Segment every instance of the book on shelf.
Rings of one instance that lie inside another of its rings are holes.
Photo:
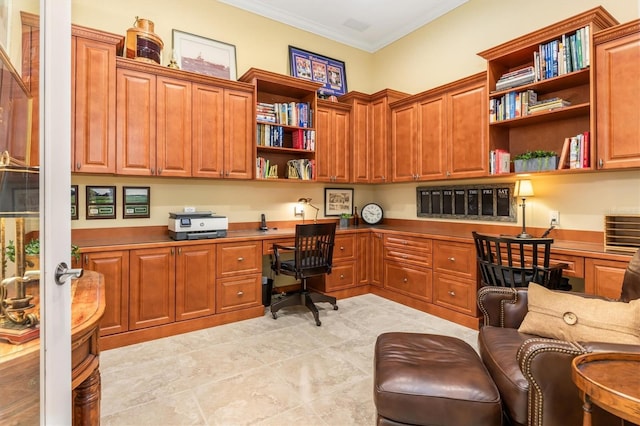
[[[262,179],[278,179],[278,164],[273,164],[267,159],[263,157],[257,157],[256,162],[256,177]]]
[[[558,163],[558,169],[565,169],[569,167],[568,161],[569,159],[569,151],[571,143],[571,139],[572,138],[568,137],[564,139],[564,140],[561,152]]]
[[[527,67],[507,73],[501,76],[496,83],[496,90],[499,91],[505,90],[534,82],[535,78],[534,66],[527,66]]]
[[[586,26],[576,30],[575,32],[564,34],[559,38],[538,45],[538,49],[533,54],[533,68],[536,81],[552,78],[583,69],[590,66],[590,27]]]
[[[259,101],[256,105],[256,120],[288,126],[303,127],[312,127],[312,117],[310,104],[305,102],[280,102],[271,104]]]
[[[284,139],[284,131],[282,126],[258,123],[256,130],[256,138],[258,146],[275,147],[282,147]]]
[[[315,149],[315,131],[310,129],[297,129],[292,132],[292,148],[296,149],[314,151]]]
[[[507,151],[502,149],[490,150],[490,160],[489,169],[491,175],[510,173],[510,153]]]
[[[314,179],[315,171],[315,163],[313,159],[292,159],[287,161],[287,177],[290,179],[310,180]]]
[[[537,103],[537,93],[530,89],[529,90],[518,92],[510,92],[498,98],[491,98],[489,102],[489,119],[490,123],[504,120],[517,118],[529,115],[529,105]]]
[[[555,97],[550,99],[542,100],[538,101],[534,103],[529,103],[528,112],[530,114],[543,111],[548,111],[554,109],[562,108],[571,105],[571,102],[560,98]]]
[[[582,133],[572,137],[570,137],[569,169],[586,168],[590,168],[590,134],[588,130]]]

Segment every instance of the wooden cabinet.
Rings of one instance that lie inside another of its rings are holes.
[[[593,159],[596,153],[594,139],[596,125],[593,121],[595,100],[595,67],[589,64],[594,56],[592,37],[598,31],[616,24],[616,20],[600,6],[490,49],[479,53],[487,62],[487,77],[489,94],[487,102],[495,113],[489,123],[489,150],[503,150],[510,153],[511,159],[524,152],[537,150],[554,151],[560,156],[565,139],[588,133],[590,141],[586,156]],[[564,67],[561,54],[560,61],[544,60],[546,50],[558,51],[555,47],[564,42],[563,47],[570,46],[572,37],[584,37],[586,49],[581,64],[576,57],[568,61],[578,66]],[[569,106],[531,113],[527,107],[522,108],[516,100],[534,93],[538,102],[555,98],[570,102]],[[511,72],[516,72],[529,67],[538,70],[538,76],[534,81],[511,88],[496,85],[500,78]],[[584,169],[594,169],[593,160]],[[533,55],[539,55],[542,59],[536,62]],[[509,115],[501,114],[503,110],[511,111]],[[551,71],[545,76],[545,70]],[[581,169],[570,169],[574,172]]]
[[[316,115],[316,181],[346,183],[350,181],[350,153],[351,149],[349,116],[351,107],[345,104],[319,100]]]
[[[451,178],[461,178],[482,176],[486,174],[488,161],[488,147],[486,127],[486,90],[485,73],[480,73],[452,83],[402,100],[391,104],[391,150],[392,178],[393,182],[416,181]]]
[[[383,287],[384,271],[384,262],[383,235],[379,232],[372,231],[370,234],[370,248],[369,252],[370,256],[369,270],[370,276],[370,284],[379,287]]]
[[[140,249],[130,250],[130,283],[129,306],[129,329],[133,330],[175,322],[175,247],[159,247],[161,248]]]
[[[104,275],[105,307],[104,314],[100,322],[100,336],[108,335],[128,331],[129,313],[129,250],[117,250],[102,252],[82,254],[82,269],[99,272]]]
[[[122,41],[121,37],[108,37],[83,28],[77,28],[72,34],[72,133],[72,171],[86,173],[115,173],[116,167],[116,44]]]
[[[593,294],[614,299],[618,299],[621,294],[623,280],[626,269],[628,266],[628,262],[623,262],[610,260],[587,258],[585,261],[585,292],[589,294]]]
[[[217,245],[216,260],[216,273],[217,277],[216,292],[216,312],[221,313],[261,305],[262,245],[261,241],[250,241],[234,243],[222,243]]]
[[[594,38],[596,61],[596,113],[597,135],[597,169],[614,169],[640,167],[640,144],[637,139],[640,132],[640,79],[637,72],[640,67],[640,20],[637,19],[628,23],[597,33]]]
[[[430,239],[408,236],[385,234],[384,239],[384,288],[426,302],[432,302],[432,243]]]
[[[71,91],[71,134],[72,142],[71,157],[72,171],[86,173],[115,173],[116,143],[115,135],[116,117],[115,119],[116,51],[124,42],[123,36],[76,25],[72,25],[71,56],[72,60]],[[25,12],[20,12],[22,21],[22,77],[32,97],[29,164],[36,166],[39,162],[39,137],[40,131],[39,108],[40,43],[39,16]]]
[[[215,314],[215,281],[216,277],[215,270],[215,263],[216,247],[212,244],[204,245],[181,246],[177,248],[175,275],[175,289],[176,321],[186,320]]]
[[[436,240],[433,244],[433,269],[434,303],[441,306],[473,316],[477,314],[476,302],[477,284],[477,272],[475,248],[472,244]]]
[[[356,285],[367,285],[371,282],[372,242],[373,235],[369,232],[364,233],[359,233],[355,235],[356,241],[355,255],[356,259]]]
[[[292,179],[315,180],[313,173],[316,154],[315,150],[317,135],[315,128],[316,124],[317,98],[316,94],[321,84],[254,68],[250,68],[238,81],[252,84],[255,88],[255,105],[254,124],[257,123],[254,140],[256,163],[256,179]],[[299,160],[303,173],[289,177],[288,164],[292,160]]]
[[[356,270],[356,238],[355,234],[350,233],[348,234],[337,234],[334,243],[333,263],[331,274],[324,275],[324,286],[323,291],[328,292],[350,288],[355,286],[357,277]]]
[[[193,121],[192,141],[192,176],[199,177],[239,179],[248,179],[252,177],[253,169],[253,116],[254,104],[252,92],[194,83],[192,91],[193,95],[192,117]]]
[[[149,72],[126,68],[120,64],[117,74],[117,173],[131,175],[184,177],[191,175],[191,84],[184,81],[157,76]]]
[[[370,95],[358,92],[350,92],[338,100],[351,105],[351,156],[352,182],[359,183],[386,183],[390,181],[390,164],[389,157],[391,118],[389,103],[407,97],[408,94],[388,89]]]
[[[195,75],[122,58],[117,59],[117,174],[178,177],[252,178],[253,154],[251,142],[253,138],[253,92],[250,86],[235,82],[228,83],[212,77]]]

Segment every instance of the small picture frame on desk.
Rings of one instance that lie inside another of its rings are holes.
[[[343,214],[353,215],[353,209],[354,203],[353,199],[354,193],[354,188],[325,188],[325,203],[324,216],[340,216]]]
[[[150,187],[123,187],[123,219],[140,218],[150,218]]]
[[[86,186],[86,219],[116,219],[116,186]]]

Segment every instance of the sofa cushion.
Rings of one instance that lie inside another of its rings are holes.
[[[535,283],[530,283],[528,293],[528,311],[518,331],[544,337],[558,339],[572,342],[583,341],[634,344],[640,344],[640,299],[632,301],[627,303],[603,299],[587,298],[575,294],[550,290]]]
[[[506,412],[513,421],[518,424],[527,424],[527,414],[529,383],[521,371],[517,357],[518,350],[526,340],[537,336],[520,333],[514,328],[506,328],[491,326],[484,326],[479,329],[478,340],[478,349],[483,362],[499,391]]]

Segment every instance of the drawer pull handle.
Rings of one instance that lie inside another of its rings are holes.
[[[448,294],[453,297],[455,297],[455,295],[456,295],[454,291],[449,291]]]
[[[340,249],[342,251],[346,250],[345,249],[344,246],[341,246]]]
[[[455,257],[449,257],[448,260],[452,262],[455,262]]]
[[[404,278],[403,281],[405,283],[409,282],[408,281],[408,278]]]
[[[239,257],[238,260],[240,262],[244,261],[244,258],[243,257]]]
[[[239,296],[243,296],[244,294],[244,292],[242,291],[238,291],[237,294]]]
[[[340,277],[342,279],[344,279],[345,275],[344,277],[344,274],[341,274]]]
[[[406,255],[402,255],[403,260],[404,259],[407,259],[409,257]]]

